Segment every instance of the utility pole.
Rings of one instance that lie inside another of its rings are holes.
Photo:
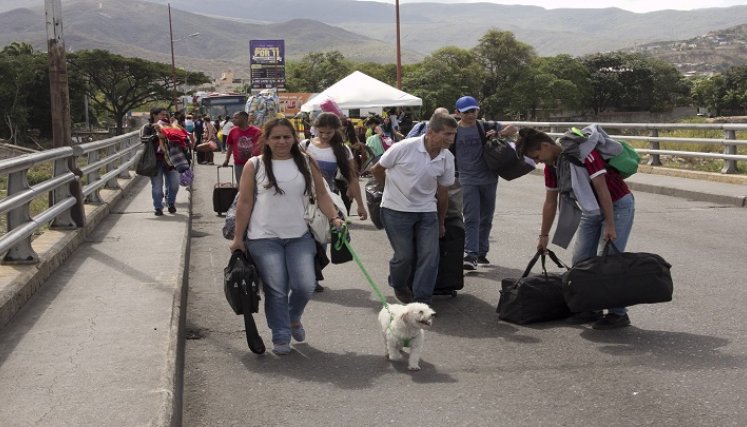
[[[174,44],[173,33],[171,13],[170,2],[168,5],[169,29],[170,36],[171,58],[171,68],[173,84],[172,95],[172,100],[175,110],[178,110],[177,97],[177,90],[176,71],[175,67]]]
[[[399,0],[396,0],[396,6],[395,4],[396,12],[396,80],[397,88],[401,90],[402,89],[401,70],[401,59],[400,36],[400,13]]]
[[[67,146],[72,144],[68,77],[65,56],[65,47],[63,38],[62,13],[61,0],[45,0],[46,22],[48,41],[48,56],[50,87],[50,94],[53,140],[53,147]]]
[[[48,44],[48,56],[50,87],[50,96],[53,142],[54,148],[72,145],[71,119],[68,78],[63,33],[61,0],[45,0],[45,9]],[[60,227],[65,228],[73,226],[82,227],[85,223],[85,215],[83,195],[80,180],[76,178],[69,185],[69,192],[59,189],[49,193],[50,206],[71,194],[76,198],[77,204],[70,209],[70,215],[69,219],[62,215],[54,219],[50,225],[53,228]],[[80,177],[81,173],[72,156],[68,162],[67,169],[55,162],[55,175],[71,171]]]

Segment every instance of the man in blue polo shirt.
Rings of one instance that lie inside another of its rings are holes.
[[[431,117],[426,135],[400,141],[387,150],[371,171],[379,183],[385,183],[381,206],[381,217],[386,233],[394,252],[390,264],[389,285],[394,289],[395,295],[403,304],[414,301],[430,304],[437,277],[439,262],[439,238],[445,234],[445,219],[448,202],[448,189],[455,181],[454,157],[448,149],[453,142],[457,126],[456,120],[449,115],[436,113]],[[412,291],[407,287],[413,270]]]
[[[480,107],[476,99],[470,96],[463,96],[456,101],[456,109],[460,117],[458,130],[453,147],[458,177],[463,193],[463,209],[465,232],[465,255],[463,265],[464,271],[476,270],[478,264],[488,264],[489,239],[496,202],[498,175],[490,170],[483,159],[485,141],[498,133],[501,136],[508,136],[518,132],[514,126],[497,124],[496,129],[485,130],[477,120]]]

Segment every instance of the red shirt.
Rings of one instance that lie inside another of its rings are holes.
[[[233,127],[230,131],[226,139],[226,144],[231,147],[234,158],[235,165],[243,165],[253,156],[261,154],[259,141],[262,131],[256,126],[250,125],[247,129],[242,130],[238,127]]]
[[[598,151],[595,149],[585,158],[583,163],[589,174],[590,180],[602,174],[605,174],[605,179],[612,201],[616,201],[630,193],[629,189],[617,170],[613,168],[606,169],[606,163],[602,158]],[[547,164],[544,170],[545,184],[547,189],[551,191],[558,191],[556,167]]]

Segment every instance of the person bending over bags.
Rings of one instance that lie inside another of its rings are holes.
[[[548,243],[550,230],[559,209],[559,217],[553,242],[566,249],[575,233],[576,240],[573,252],[573,264],[601,253],[606,241],[611,239],[620,251],[624,251],[632,228],[635,209],[634,197],[620,175],[614,168],[608,167],[597,149],[582,145],[562,147],[546,134],[531,128],[520,129],[516,147],[519,155],[525,155],[535,161],[544,163],[546,195],[542,213],[542,221],[537,246],[538,250],[546,250]],[[579,313],[568,320],[574,323],[593,322],[593,329],[613,329],[630,325],[626,307],[612,307],[604,317],[601,311]],[[574,164],[573,157],[579,160],[580,165]]]
[[[305,340],[305,331],[300,320],[304,309],[314,291],[315,283],[314,259],[317,247],[304,218],[305,204],[311,194],[313,178],[319,208],[329,218],[332,225],[340,229],[343,225],[337,209],[325,188],[323,178],[315,161],[302,153],[294,126],[289,120],[282,118],[267,121],[262,132],[264,143],[261,156],[252,157],[246,164],[245,171],[241,177],[236,212],[235,234],[229,247],[232,252],[237,250],[250,252],[264,284],[265,300],[265,312],[268,325],[272,332],[273,352],[281,355],[290,353],[291,337],[300,342]]]

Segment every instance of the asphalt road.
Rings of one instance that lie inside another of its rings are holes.
[[[223,218],[212,213],[211,192],[215,177],[214,167],[199,165],[193,196],[193,234],[188,303],[183,425],[188,426],[366,426],[395,424],[417,426],[639,426],[747,426],[747,322],[743,321],[747,299],[745,256],[747,225],[744,209],[638,192],[634,230],[627,250],[658,253],[671,263],[676,292],[672,303],[631,307],[632,327],[613,331],[596,331],[587,326],[571,326],[556,322],[523,327],[499,321],[495,312],[501,277],[518,277],[533,254],[544,193],[542,178],[535,175],[500,183],[489,257],[493,264],[467,277],[465,287],[456,298],[438,297],[433,304],[438,316],[426,337],[420,372],[408,372],[405,361],[391,363],[383,358],[383,339],[375,316],[381,306],[354,262],[325,269],[327,292],[315,295],[303,318],[308,339],[287,356],[253,355],[245,344],[242,319],[230,310],[223,295],[221,274],[229,256],[228,243],[220,234]],[[352,243],[372,276],[393,302],[393,293],[384,287],[391,252],[384,232],[356,219],[352,228]],[[269,334],[262,312],[255,318],[269,347]],[[555,248],[562,260],[570,262],[570,252]]]

